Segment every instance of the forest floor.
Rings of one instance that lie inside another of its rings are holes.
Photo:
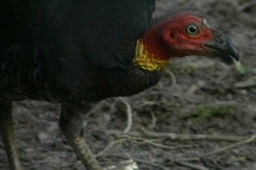
[[[92,146],[93,152],[97,153],[98,160],[105,166],[113,165],[126,160],[132,160],[138,164],[140,170],[256,170],[256,164],[256,52],[256,4],[248,0],[196,0],[192,1],[184,0],[158,0],[155,14],[156,18],[179,9],[198,9],[207,13],[218,21],[240,49],[241,60],[246,69],[246,74],[240,74],[232,65],[228,66],[218,61],[200,57],[192,57],[180,60],[171,61],[169,67],[165,70],[164,75],[160,82],[154,87],[134,96],[122,98],[111,98],[98,103],[89,116],[85,116],[84,125],[88,143]],[[25,170],[68,170],[83,169],[81,163],[77,161],[76,157],[58,127],[60,105],[42,102],[30,101],[14,102],[14,111],[15,131],[22,162]],[[0,143],[0,170],[6,170],[8,166],[2,143]],[[133,122],[130,132],[124,133],[127,123],[127,115],[131,107]]]

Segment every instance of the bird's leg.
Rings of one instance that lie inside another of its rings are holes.
[[[71,145],[73,149],[85,167],[89,170],[101,170],[104,168],[101,168],[94,155],[91,151],[90,148],[86,142],[84,137],[83,134],[82,120],[80,107],[76,107],[72,105],[64,105],[63,103],[62,108],[60,120],[60,127],[62,131]]]
[[[15,141],[13,126],[12,113],[12,107],[11,103],[0,103],[0,133],[7,155],[10,169],[13,170],[21,170],[23,169],[20,162],[18,152]]]

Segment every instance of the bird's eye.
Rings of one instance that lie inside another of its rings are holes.
[[[193,24],[191,24],[186,27],[186,32],[191,35],[195,35],[199,33],[199,29],[197,25]]]

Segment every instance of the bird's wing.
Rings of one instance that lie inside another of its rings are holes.
[[[94,64],[103,67],[112,67],[121,64],[128,64],[133,56],[135,43],[144,33],[151,23],[151,17],[154,7],[154,0],[107,0],[109,1],[101,0],[87,0],[81,9],[80,18],[75,18],[67,22],[77,26],[77,23],[81,24],[74,29],[78,30],[74,36],[80,49],[84,50],[83,53],[87,55],[90,61]],[[79,9],[79,6],[74,8]]]
[[[101,37],[106,41],[104,42],[105,48],[103,46],[102,53],[104,50],[112,50],[106,53],[110,55],[115,54],[112,58],[113,61],[108,64],[117,62],[116,64],[120,63],[125,64],[131,62],[131,58],[134,55],[135,43],[137,39],[141,38],[150,25],[151,23],[151,17],[153,10],[154,2],[146,0],[134,1],[125,0],[121,2],[119,0],[116,5],[110,6],[107,10],[111,10],[116,11],[108,14],[109,16],[105,18],[106,22],[103,24],[108,34],[101,32]],[[103,64],[111,57],[106,56],[106,60],[102,60]]]
[[[16,23],[15,27],[19,29],[12,32],[20,35],[15,37],[28,44],[50,45],[58,44],[58,48],[64,49],[66,45],[67,47],[74,46],[78,47],[82,55],[93,64],[104,67],[111,67],[120,63],[125,64],[131,62],[131,58],[133,54],[133,50],[136,40],[140,38],[151,23],[151,16],[154,9],[155,0],[61,0],[26,0],[22,1],[16,0],[4,1],[12,8],[7,10],[11,11]],[[11,15],[7,13],[6,15]]]
[[[21,0],[0,0],[0,39],[12,46],[17,44],[27,53],[19,53],[16,57],[15,61],[23,61],[24,67],[29,64],[30,66],[24,69],[34,70],[40,67],[39,73],[46,77],[44,80],[49,80],[48,75],[53,79],[61,83],[68,83],[75,87],[77,82],[90,80],[91,67],[107,68],[112,68],[118,66],[124,67],[132,63],[136,40],[142,37],[142,36],[151,24],[152,15],[154,8],[155,0]],[[74,81],[74,75],[76,75],[76,81]]]

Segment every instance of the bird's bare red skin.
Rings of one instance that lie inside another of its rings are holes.
[[[153,27],[148,31],[146,33],[142,39],[144,45],[146,49],[156,57],[161,60],[167,60],[173,57],[183,57],[189,55],[201,55],[208,56],[208,51],[204,48],[203,43],[208,41],[214,38],[213,30],[205,25],[204,26],[203,20],[207,20],[204,16],[195,14],[194,12],[180,12],[175,15],[171,15]],[[194,24],[198,26],[199,30],[199,34],[195,35],[191,35],[186,32],[186,29],[189,24]]]

